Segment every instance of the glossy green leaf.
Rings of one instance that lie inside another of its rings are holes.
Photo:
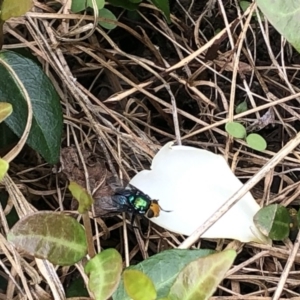
[[[171,23],[170,12],[169,0],[151,0],[151,1],[157,8],[161,10],[164,15],[166,19],[169,24]]]
[[[133,11],[137,9],[139,5],[138,3],[133,3],[128,0],[109,0],[108,2],[112,5],[114,6],[123,8],[128,10]]]
[[[242,102],[237,105],[235,110],[236,114],[238,114],[244,112],[248,110],[247,103],[248,102],[244,101]]]
[[[284,36],[295,48],[300,53],[300,35],[298,34],[300,26],[300,19],[299,14],[300,0],[286,1],[261,0],[260,0],[257,0],[256,2],[258,6],[265,16],[278,32]]]
[[[76,219],[62,213],[54,212],[47,212],[43,211],[30,214],[18,221],[9,232],[7,236],[8,240],[13,243],[16,248],[38,258],[47,259],[54,264],[63,266],[75,264],[85,256],[87,252],[87,242],[84,228],[78,223]]]
[[[246,137],[246,141],[249,147],[250,147],[255,150],[259,151],[263,151],[267,148],[267,144],[264,138],[260,135],[255,133],[251,133]]]
[[[228,122],[227,124],[226,122],[225,128],[226,132],[235,138],[245,138],[246,134],[246,130],[244,126],[241,124],[237,122]]]
[[[93,199],[91,195],[82,187],[75,182],[71,181],[68,187],[73,196],[79,203],[78,211],[81,215],[82,214],[90,210],[90,208],[93,203]]]
[[[226,250],[222,252],[213,254],[206,257],[197,259],[186,266],[179,274],[171,288],[168,298],[172,300],[206,300],[210,298],[220,283],[231,266],[236,256],[236,252],[233,250]]]
[[[146,274],[153,282],[155,286],[157,293],[157,298],[159,299],[167,296],[170,288],[176,278],[178,274],[185,265],[198,258],[206,256],[214,252],[215,251],[202,249],[198,250],[191,250],[174,249],[170,250],[167,250],[157,254],[149,258],[134,266],[129,267],[128,269],[139,270]],[[117,290],[113,295],[113,300],[130,300],[130,297],[126,294],[122,280]]]
[[[85,271],[89,277],[89,282],[88,286],[95,296],[95,300],[109,299],[117,287],[119,283],[121,275],[122,269],[122,260],[121,256],[117,250],[113,249],[106,249],[94,257],[87,263],[85,267]]]
[[[131,299],[134,300],[155,300],[157,295],[156,292],[154,285],[152,281],[147,275],[142,272],[138,270],[131,270],[129,269],[124,271],[123,275],[123,279],[124,285],[126,292]]]
[[[72,0],[71,9],[72,12],[76,13],[84,10],[88,7],[93,8],[93,5],[91,0]],[[95,0],[97,5],[98,9],[99,10],[103,8],[105,4],[105,0]]]
[[[0,158],[0,182],[6,174],[9,168],[9,166],[8,162]]]
[[[9,103],[3,102],[1,103],[0,101],[0,123],[6,119],[10,114],[11,116],[11,114],[13,110],[12,105]]]
[[[132,3],[141,3],[143,1],[141,0],[128,0]]]
[[[287,209],[284,206],[276,204],[271,204],[259,210],[254,217],[254,222],[256,226],[263,234],[267,236],[273,240],[282,240],[288,237],[290,229],[290,225],[291,219]]]
[[[5,21],[11,18],[12,17],[17,17],[21,16],[30,10],[33,6],[33,1],[31,0],[21,0],[23,1],[17,0],[3,0],[1,7],[1,20]]]
[[[99,11],[99,17],[114,21],[117,21],[117,19],[113,13],[109,10],[105,8],[104,8],[100,10]],[[110,30],[116,28],[117,25],[115,24],[104,21],[99,21],[99,23],[102,27]]]
[[[59,97],[54,87],[49,79],[38,65],[30,59],[24,57],[12,51],[0,51],[0,102],[8,102],[12,104],[14,109],[10,117],[4,121],[14,133],[20,137],[23,133],[27,120],[28,111],[26,101],[26,93],[29,97],[33,108],[33,120],[31,130],[26,143],[35,150],[39,152],[47,162],[53,164],[58,162],[59,158],[61,140],[63,124],[62,110]]]

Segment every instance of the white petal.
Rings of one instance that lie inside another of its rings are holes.
[[[153,199],[158,199],[161,207],[165,210],[171,210],[171,212],[161,212],[159,217],[150,219],[156,224],[170,231],[186,235],[189,235],[202,224],[243,185],[235,176],[230,169],[223,157],[208,151],[186,146],[172,146],[173,143],[167,143],[155,156],[152,163],[151,170],[144,170],[139,173],[129,182],[147,194]],[[243,242],[255,241],[258,242],[267,242],[267,239],[258,231],[253,222],[253,217],[260,208],[250,193],[248,193],[217,222],[208,230],[204,233],[203,237],[210,238],[230,238],[239,240]]]

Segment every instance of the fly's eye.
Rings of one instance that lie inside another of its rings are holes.
[[[147,216],[148,218],[157,217],[159,216],[160,212],[160,206],[158,204],[157,200],[153,200],[148,211]]]
[[[147,212],[146,215],[148,218],[153,218],[155,215],[154,211],[150,208]]]

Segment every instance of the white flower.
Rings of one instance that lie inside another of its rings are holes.
[[[231,171],[224,158],[211,152],[187,146],[172,146],[174,143],[166,143],[155,156],[152,162],[151,170],[144,170],[140,172],[129,182],[148,195],[153,199],[158,199],[162,209],[172,211],[168,212],[161,211],[159,217],[150,219],[156,224],[172,232],[189,235],[202,224],[243,185]],[[266,243],[267,239],[258,230],[253,222],[253,217],[260,208],[250,193],[248,193],[209,229],[204,233],[202,237],[211,238],[227,238],[234,239],[244,242],[256,241]]]

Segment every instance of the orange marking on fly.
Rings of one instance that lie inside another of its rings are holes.
[[[160,213],[161,208],[160,207],[158,203],[158,200],[151,200],[151,203],[149,209],[146,214],[147,217],[149,218],[158,217]]]
[[[146,214],[147,217],[149,218],[158,217],[160,215],[160,211],[168,212],[172,212],[170,210],[166,210],[162,209],[160,205],[158,204],[158,200],[151,200],[151,203],[149,208]]]

